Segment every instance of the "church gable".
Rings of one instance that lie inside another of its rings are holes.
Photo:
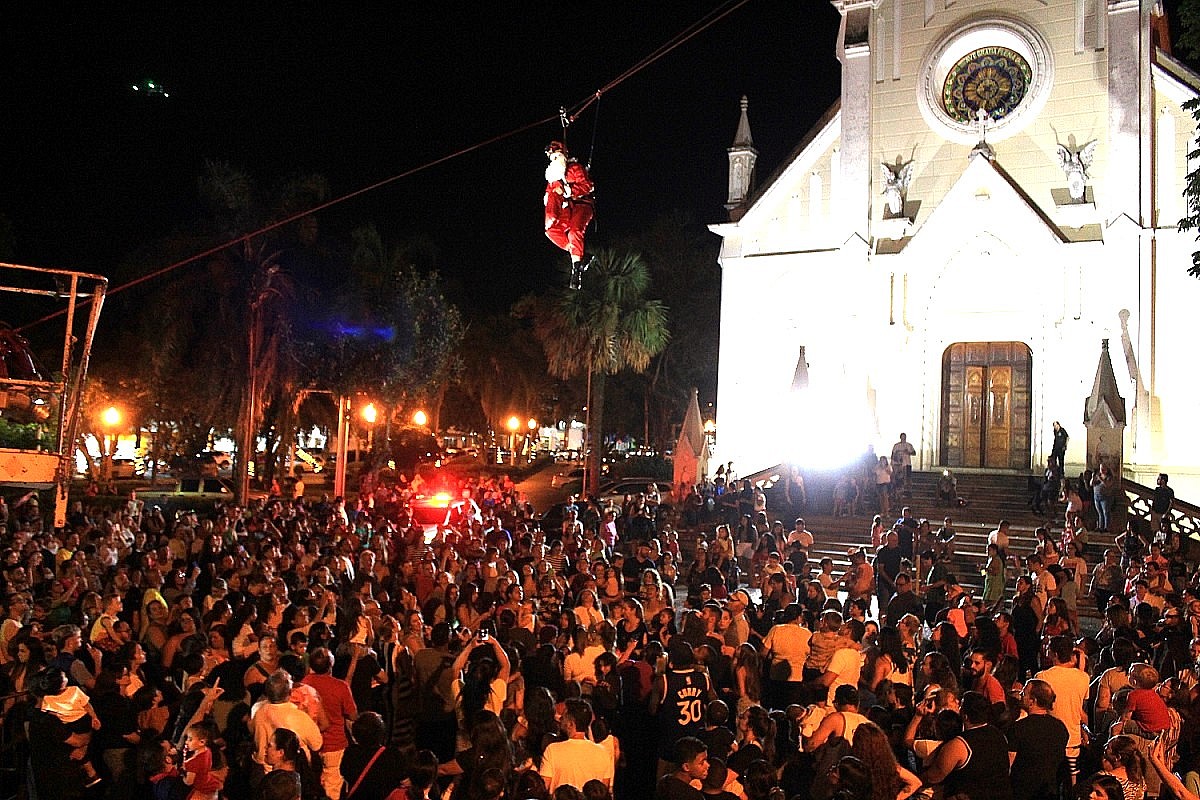
[[[786,252],[823,248],[842,244],[830,241],[828,221],[833,212],[832,202],[838,169],[841,117],[835,106],[815,127],[787,161],[773,174],[749,200],[737,224],[744,233],[743,255]]]
[[[906,256],[919,262],[927,251],[945,252],[948,242],[954,242],[986,232],[1003,239],[1037,247],[1068,242],[1068,237],[1022,189],[1001,166],[982,155],[972,157],[958,179],[935,207],[904,249]]]

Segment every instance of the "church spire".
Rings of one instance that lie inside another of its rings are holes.
[[[1125,401],[1120,395],[1109,351],[1109,339],[1103,338],[1101,344],[1101,351],[1092,391],[1085,401],[1083,422],[1087,430],[1086,465],[1095,470],[1105,463],[1120,478],[1122,474],[1124,438],[1126,423]]]
[[[741,110],[739,122],[732,147],[739,148],[753,147],[753,143],[748,118],[748,100],[747,96],[743,95],[740,101],[740,108]]]
[[[733,144],[727,151],[729,162],[729,177],[726,207],[733,216],[736,209],[744,203],[748,196],[752,185],[754,168],[758,153],[753,144],[748,117],[748,97],[742,96],[740,103],[741,113]]]

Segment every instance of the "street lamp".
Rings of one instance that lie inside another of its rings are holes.
[[[511,465],[515,466],[515,433],[520,428],[521,424],[520,420],[514,415],[509,418],[507,422],[507,426],[510,432],[510,461]]]
[[[373,440],[374,426],[377,419],[377,410],[373,403],[369,403],[361,410],[361,415],[363,419],[368,425],[368,452],[373,451]]]
[[[417,410],[413,415],[412,419],[414,424],[423,427],[428,424],[428,416],[424,410]]]
[[[111,477],[117,443],[117,430],[122,421],[122,414],[116,407],[110,406],[101,413],[100,420],[107,433],[108,442],[107,453],[102,453],[104,460],[104,470],[106,479]]]
[[[529,443],[528,449],[531,455],[535,450],[537,438],[535,434],[538,427],[538,423],[536,419],[530,418],[527,423],[529,431],[527,442]]]

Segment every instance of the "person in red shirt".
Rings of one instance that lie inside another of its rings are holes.
[[[555,245],[569,253],[572,264],[571,288],[580,289],[582,275],[592,261],[584,262],[585,233],[594,213],[592,194],[594,186],[585,167],[570,157],[563,142],[553,141],[545,148],[549,162],[545,170],[546,186],[544,197],[546,235]]]
[[[974,681],[971,689],[985,696],[991,704],[1003,704],[1007,701],[1004,689],[992,673],[994,656],[982,648],[974,648],[970,654],[967,669]]]
[[[1126,698],[1125,709],[1119,724],[1119,732],[1153,739],[1159,734],[1171,727],[1171,718],[1166,703],[1156,690],[1159,675],[1151,665],[1144,663],[1136,663],[1129,666],[1128,675],[1132,689]]]
[[[336,798],[341,796],[343,781],[340,769],[342,758],[347,747],[346,724],[355,720],[359,714],[349,686],[345,680],[333,677],[334,655],[326,648],[317,648],[309,656],[309,673],[303,678],[302,683],[315,689],[320,697],[329,721],[329,726],[322,731],[323,739],[321,750],[323,765],[321,783],[328,797]]]
[[[187,800],[216,800],[224,784],[223,775],[224,760],[219,749],[215,749],[218,736],[215,726],[207,722],[195,722],[186,729],[184,757],[182,768],[184,772],[184,781],[191,789]]]

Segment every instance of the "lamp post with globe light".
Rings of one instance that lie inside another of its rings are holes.
[[[368,452],[373,452],[373,445],[374,427],[377,420],[378,413],[374,403],[369,403],[361,410],[361,416],[368,426]]]
[[[507,426],[510,432],[510,464],[514,467],[516,462],[515,453],[515,433],[520,428],[521,424],[520,420],[514,415],[509,418],[507,422]]]
[[[123,415],[115,406],[110,406],[101,413],[100,420],[105,432],[105,446],[101,447],[102,465],[103,463],[102,474],[105,480],[112,478],[114,460],[117,444],[118,428],[121,424]]]

